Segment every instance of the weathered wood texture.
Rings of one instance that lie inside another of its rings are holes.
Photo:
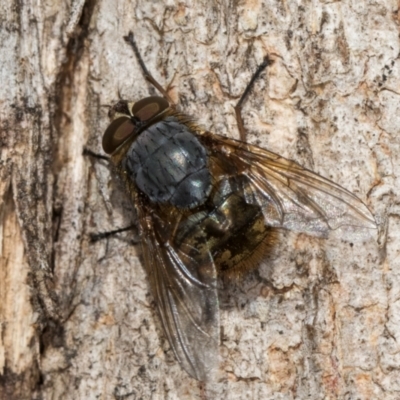
[[[150,91],[123,36],[133,30],[147,66],[166,87],[185,112],[196,116],[205,127],[222,134],[238,137],[233,107],[251,75],[266,53],[272,53],[278,59],[257,85],[243,112],[250,140],[296,161],[339,183],[364,199],[382,225],[381,248],[374,239],[352,243],[338,239],[324,240],[287,233],[272,256],[254,273],[221,293],[222,336],[220,377],[204,388],[209,399],[400,399],[400,109],[399,4],[395,1],[348,0],[332,2],[266,1],[184,2],[82,0],[71,2],[2,2],[0,9],[0,107],[1,194],[0,333],[0,399],[200,399],[200,386],[182,371],[161,331],[138,254],[135,231],[90,244],[89,234],[125,227],[136,220],[131,206],[105,162],[83,155],[84,146],[100,154],[102,133],[107,125],[107,106],[120,98],[139,99]],[[54,286],[59,298],[59,312],[66,322],[48,324],[39,311],[44,308],[51,312],[52,303],[37,304],[31,270],[39,271],[42,291],[51,284],[44,271],[54,269]]]

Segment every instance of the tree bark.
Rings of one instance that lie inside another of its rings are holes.
[[[385,0],[378,3],[366,1],[317,2],[279,1],[205,2],[81,1],[67,3],[9,2],[1,6],[0,169],[1,216],[0,312],[0,399],[189,399],[206,397],[212,399],[399,399],[400,388],[400,271],[399,258],[400,222],[400,115],[399,2]],[[277,60],[257,83],[243,111],[249,141],[296,161],[352,191],[368,205],[381,226],[379,239],[341,240],[337,237],[325,240],[283,232],[274,252],[252,273],[239,282],[224,281],[225,290],[221,291],[221,359],[219,376],[203,387],[180,368],[162,331],[141,262],[135,229],[92,243],[90,236],[135,224],[135,211],[106,161],[84,154],[84,148],[101,154],[101,137],[108,123],[107,108],[120,98],[138,100],[152,92],[123,36],[132,30],[147,67],[183,110],[212,132],[239,138],[233,108],[253,73],[268,52]],[[57,294],[57,302],[44,294]]]

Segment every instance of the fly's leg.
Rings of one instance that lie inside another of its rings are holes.
[[[138,48],[132,32],[129,32],[128,36],[124,36],[124,39],[132,48],[146,80],[154,86],[164,97],[171,105],[176,105],[172,99],[167,92],[156,80],[150,73],[145,65]]]
[[[137,226],[138,225],[135,224],[122,228],[106,232],[103,232],[95,234],[90,234],[90,241],[93,243],[113,236],[119,233],[124,232],[131,230],[137,230]],[[138,244],[139,242],[138,240],[134,240],[132,244]]]
[[[94,243],[98,241],[102,240],[115,235],[119,233],[131,230],[135,230],[137,228],[136,224],[134,224],[127,227],[105,232],[97,233],[91,233],[90,236],[90,242]],[[98,160],[104,160],[108,161],[111,159],[107,156],[104,156],[100,154],[96,153],[91,150],[85,147],[82,154],[85,156],[88,156]],[[140,242],[134,239],[133,244],[136,244]]]
[[[82,155],[87,156],[89,156],[96,159],[108,161],[111,159],[107,156],[106,156],[96,153],[89,149],[85,147],[83,150]]]
[[[241,140],[244,142],[246,141],[246,132],[241,114],[242,106],[245,101],[250,93],[253,87],[255,82],[266,68],[274,62],[267,55],[264,59],[263,63],[258,66],[258,67],[244,91],[235,107],[234,106],[237,122],[238,128],[240,135]]]

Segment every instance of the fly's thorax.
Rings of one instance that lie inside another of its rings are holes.
[[[130,146],[123,161],[124,166],[128,172],[129,177],[142,192],[149,197],[150,201],[162,204],[167,203],[179,208],[191,209],[205,203],[211,191],[211,177],[208,167],[208,155],[206,149],[193,133],[187,125],[181,122],[175,116],[169,116],[154,123],[141,132]]]

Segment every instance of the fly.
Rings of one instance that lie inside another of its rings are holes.
[[[256,79],[272,62],[268,55],[258,68],[235,108],[241,140],[230,139],[210,132],[197,125],[193,119],[181,112],[163,88],[148,71],[142,60],[132,33],[123,38],[131,45],[146,79],[158,89],[163,97],[153,96],[134,102],[122,100],[112,107],[109,113],[111,121],[103,136],[103,149],[109,155],[137,210],[142,243],[144,264],[165,334],[181,366],[194,378],[200,381],[206,381],[218,365],[218,351],[220,330],[217,285],[218,275],[224,273],[237,274],[254,267],[273,244],[278,229],[286,229],[325,237],[332,230],[376,229],[375,219],[362,201],[342,187],[292,161],[264,149],[244,142],[246,134],[241,115],[241,106],[248,96]]]

